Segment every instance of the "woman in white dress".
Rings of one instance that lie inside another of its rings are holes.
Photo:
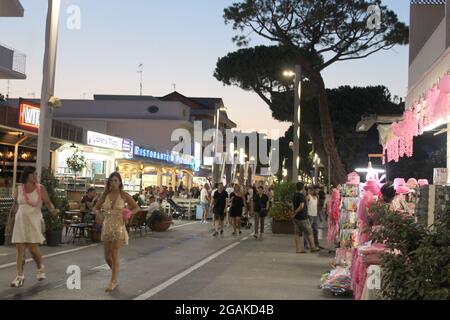
[[[12,243],[17,245],[17,275],[10,285],[13,287],[21,287],[24,283],[25,250],[28,249],[37,265],[38,270],[36,278],[39,282],[46,278],[44,266],[42,263],[42,255],[37,247],[45,241],[42,228],[43,218],[41,209],[43,202],[54,217],[57,215],[57,211],[51,202],[45,187],[37,183],[38,179],[36,169],[32,167],[26,167],[21,177],[20,184],[14,194],[14,206],[13,210],[17,209],[12,238]]]
[[[119,251],[122,243],[128,244],[128,234],[126,228],[126,221],[123,215],[124,209],[128,208],[135,214],[140,211],[140,207],[136,203],[131,196],[123,191],[123,186],[122,179],[119,173],[115,172],[110,175],[104,192],[101,198],[97,203],[95,208],[96,212],[96,219],[98,224],[102,220],[102,226],[101,239],[104,245],[105,260],[112,271],[111,281],[105,291],[112,292],[117,286],[120,263]]]

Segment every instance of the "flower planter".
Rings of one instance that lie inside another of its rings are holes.
[[[151,230],[157,232],[164,232],[168,230],[173,223],[173,221],[171,220],[166,220],[168,221],[153,222],[151,225]]]
[[[46,242],[47,246],[54,247],[58,246],[61,244],[62,240],[62,230],[49,230],[51,231],[46,231]]]
[[[272,223],[272,233],[275,234],[284,234],[293,235],[294,233],[294,226],[292,221],[279,221],[273,220]]]

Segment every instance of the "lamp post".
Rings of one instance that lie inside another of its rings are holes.
[[[224,106],[220,106],[218,103],[216,106],[215,124],[216,126],[214,149],[214,158],[212,170],[213,176],[213,180],[214,184],[220,180],[220,177],[217,177],[217,172],[218,174],[220,170],[216,165],[215,160],[216,162],[218,151],[217,153],[218,147],[219,128],[220,120],[220,112],[226,112],[227,110]]]
[[[45,48],[43,67],[43,77],[41,94],[40,113],[40,125],[38,138],[37,157],[37,164],[36,162],[38,176],[40,177],[43,168],[48,168],[50,165],[50,143],[52,123],[53,112],[48,102],[50,98],[54,95],[56,62],[58,31],[58,27],[60,11],[60,0],[48,0],[48,7],[46,27]]]
[[[294,183],[298,182],[298,174],[300,162],[299,151],[300,132],[301,110],[301,74],[301,66],[296,64],[295,68],[295,72],[289,71],[284,71],[284,76],[291,77],[293,76],[295,84],[294,93],[295,98],[294,101],[294,136],[292,150],[293,150],[292,173],[292,180]]]

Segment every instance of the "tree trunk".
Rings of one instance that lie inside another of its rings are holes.
[[[320,73],[316,72],[313,77],[317,92],[322,135],[324,148],[326,152],[330,157],[330,161],[332,165],[331,176],[331,182],[335,185],[345,183],[346,179],[346,173],[335,143],[332,121],[330,114],[327,95],[324,81]]]

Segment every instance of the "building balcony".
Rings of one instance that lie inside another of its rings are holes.
[[[5,46],[0,44],[0,79],[15,79],[19,80],[22,79],[26,79],[25,68],[26,70],[26,55],[14,49]]]
[[[0,3],[0,17],[23,17],[24,15],[24,9],[19,0],[1,0]]]

